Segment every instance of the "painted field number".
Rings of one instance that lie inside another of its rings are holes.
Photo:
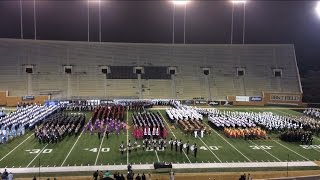
[[[36,154],[40,153],[41,149],[34,149],[30,150],[24,150],[30,153],[31,154]],[[47,154],[51,153],[53,149],[44,149],[41,153]]]
[[[261,145],[262,146],[256,145],[252,146],[249,146],[254,150],[271,150],[273,146]]]
[[[320,145],[301,145],[299,146],[305,149],[320,149]]]
[[[220,146],[209,146],[210,150],[215,151],[220,149],[222,147]],[[202,145],[199,149],[207,151],[209,149],[207,147],[203,146]]]
[[[84,150],[92,152],[97,153],[99,149],[97,148],[93,148],[91,149],[88,148],[84,149]],[[101,148],[101,151],[99,152],[109,152],[110,150],[110,148]]]

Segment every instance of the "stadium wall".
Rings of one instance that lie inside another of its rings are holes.
[[[0,106],[6,106],[6,98],[8,95],[8,91],[0,91]]]
[[[50,96],[43,95],[37,96],[29,96],[28,95],[29,99],[21,96],[9,96],[9,95],[8,91],[0,91],[0,105],[3,106],[17,106],[18,103],[31,103],[44,104],[45,102],[46,101],[50,99]]]
[[[6,99],[6,106],[17,106],[18,103],[29,103],[44,104],[45,102],[45,101],[49,100],[49,96],[34,96],[34,99],[32,100],[23,100],[23,98],[19,96],[8,96]]]
[[[265,104],[268,105],[293,105],[302,106],[302,98],[303,94],[301,93],[287,93],[269,92],[265,92],[263,93]]]

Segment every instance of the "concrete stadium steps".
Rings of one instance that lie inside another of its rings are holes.
[[[72,94],[75,96],[96,96],[101,97],[105,96],[106,87],[105,80],[106,79],[105,75],[99,75],[95,76],[88,74],[90,75],[84,74],[78,74],[76,75],[72,75],[72,80],[71,78],[72,84],[71,82],[72,90]]]
[[[207,98],[207,96],[206,96],[203,83],[201,83],[200,78],[196,77],[189,76],[182,76],[184,77],[179,76],[176,81],[176,88],[177,98],[180,99],[192,99],[196,97],[203,97]]]
[[[226,99],[226,95],[227,96],[231,94],[239,94],[239,90],[235,88],[234,82],[232,77],[226,77],[218,76],[216,77],[214,76],[211,81],[210,87],[211,93],[213,96],[213,98],[216,98],[222,100],[222,99]]]
[[[13,75],[1,74],[0,77],[0,90],[5,91],[9,89],[10,89],[9,94],[11,96],[18,96],[22,94],[25,95],[27,94],[27,77],[25,76],[18,75]],[[16,88],[11,88],[14,87]]]
[[[123,80],[124,79],[117,80],[111,79],[107,79],[107,97],[139,97],[139,92],[138,81],[137,79]]]
[[[142,80],[142,84],[145,88],[143,89],[145,89],[143,93],[143,98],[152,98],[156,97],[163,98],[173,98],[171,88],[171,81],[173,80],[152,80],[148,79],[150,80]]]

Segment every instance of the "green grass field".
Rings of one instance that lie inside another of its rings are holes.
[[[107,165],[132,163],[133,164],[148,164],[159,161],[178,163],[196,163],[209,162],[213,163],[248,162],[261,162],[298,161],[320,161],[320,141],[319,137],[314,137],[314,146],[305,149],[296,143],[288,143],[279,140],[276,134],[268,135],[273,138],[266,140],[258,140],[248,141],[241,139],[231,139],[226,137],[215,129],[212,134],[207,135],[203,138],[195,138],[190,135],[185,135],[177,126],[170,124],[164,110],[158,110],[166,120],[165,124],[168,129],[168,138],[180,139],[184,142],[188,141],[192,144],[196,143],[198,146],[198,154],[196,159],[191,150],[189,154],[172,151],[168,148],[164,151],[142,151],[142,149],[121,155],[118,149],[121,141],[127,142],[127,137],[133,141],[132,130],[133,131],[131,117],[133,112],[128,112],[125,118],[130,127],[127,132],[123,130],[120,135],[110,134],[108,139],[103,136],[103,141],[99,141],[97,135],[83,134],[77,137],[73,136],[67,137],[61,142],[57,144],[39,144],[38,140],[34,137],[32,132],[29,132],[23,136],[14,139],[5,145],[0,145],[0,167],[38,167],[40,162],[41,167],[68,166]],[[299,112],[284,108],[275,109],[271,108],[246,108],[242,109],[228,108],[225,110],[238,111],[252,111],[256,112],[269,111],[282,115],[300,115]],[[208,126],[208,121],[206,117],[204,120]],[[87,117],[91,116],[91,113],[87,113]],[[141,140],[138,144],[142,144]]]

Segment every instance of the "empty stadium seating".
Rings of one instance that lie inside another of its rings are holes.
[[[185,45],[129,43],[112,43],[78,42],[34,40],[0,39],[0,57],[2,63],[0,67],[0,90],[9,90],[12,95],[35,95],[50,91],[61,92],[53,98],[87,97],[116,98],[167,98],[190,99],[201,96],[205,99],[214,99],[223,100],[230,95],[237,95],[258,96],[265,92],[282,92],[301,93],[301,85],[295,58],[294,45],[213,45],[189,44]],[[33,65],[33,73],[28,76],[25,70],[25,65]],[[134,70],[135,67],[142,67],[143,71],[140,80]],[[274,77],[273,69],[282,69],[282,77]],[[66,74],[64,70],[65,65],[72,66],[72,74]],[[101,72],[100,66],[107,66],[110,71],[105,74]],[[243,76],[237,76],[237,68],[242,68],[245,72]],[[210,68],[210,73],[206,76],[201,68]],[[176,68],[175,74],[171,76],[168,67]]]

